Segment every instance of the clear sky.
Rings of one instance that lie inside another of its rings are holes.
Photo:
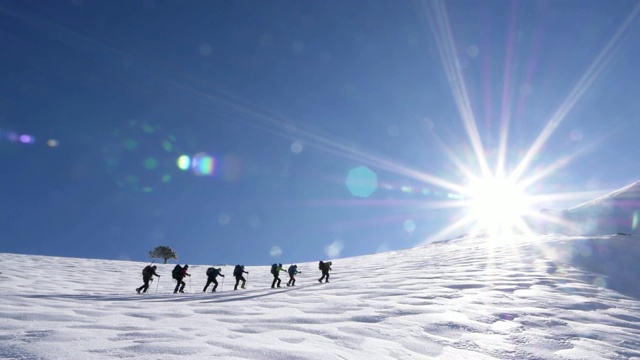
[[[262,264],[350,256],[409,247],[425,241],[457,236],[468,229],[469,222],[455,226],[468,208],[468,185],[476,179],[510,177],[535,199],[530,208],[566,208],[640,179],[639,111],[640,3],[636,1],[270,1],[2,1],[0,13],[0,251],[95,258],[144,260],[157,244],[176,248],[181,262]]]

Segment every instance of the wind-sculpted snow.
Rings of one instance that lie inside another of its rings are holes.
[[[172,294],[171,265],[157,264],[161,278],[152,283],[148,294],[139,295],[133,290],[140,285],[143,263],[6,254],[0,254],[2,293],[0,297],[0,359],[211,359],[483,359],[628,359],[640,356],[640,301],[636,277],[640,274],[638,238],[624,236],[592,238],[547,237],[515,238],[501,244],[489,238],[458,239],[405,250],[346,259],[334,259],[330,283],[319,285],[317,263],[299,264],[297,287],[272,289],[269,266],[248,266],[249,276],[246,290],[233,291],[232,267],[223,267],[224,278],[217,293],[202,293],[207,265],[191,266],[185,294]]]

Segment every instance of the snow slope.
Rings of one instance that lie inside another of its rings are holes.
[[[523,237],[500,243],[487,238],[463,238],[400,251],[335,260],[330,284],[319,284],[317,263],[298,264],[300,273],[296,288],[270,289],[269,265],[246,268],[250,272],[247,290],[232,291],[231,265],[222,269],[227,276],[221,293],[202,293],[207,265],[191,265],[192,278],[185,294],[172,294],[171,264],[157,266],[162,278],[151,286],[151,294],[139,295],[133,290],[140,285],[143,263],[7,254],[0,254],[0,358],[5,359],[293,359],[640,359],[640,292],[635,278],[640,272],[638,238],[627,236],[592,237]]]
[[[576,232],[582,234],[595,235],[615,233],[640,234],[640,182],[636,182],[608,194],[585,203],[566,210],[563,214],[564,218],[570,223]],[[562,232],[566,234],[568,229],[564,228]]]

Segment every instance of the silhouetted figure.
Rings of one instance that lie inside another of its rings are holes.
[[[297,271],[297,265],[294,264],[290,266],[287,271],[289,276],[289,280],[287,284],[287,286],[295,286],[295,280],[296,282],[295,275],[299,273],[301,273]]]
[[[192,276],[187,272],[189,267],[190,266],[186,265],[184,267],[180,267],[180,265],[176,265],[176,266],[172,272],[173,277],[177,282],[176,286],[174,290],[174,293],[184,293],[184,288],[186,284],[183,280],[185,276]]]
[[[234,288],[236,291],[239,284],[241,280],[242,282],[241,288],[245,288],[246,283],[246,279],[243,277],[243,273],[245,273],[249,274],[249,272],[245,271],[243,265],[236,265],[234,269],[233,276],[235,277],[236,281]]]
[[[271,274],[272,274],[274,278],[272,283],[271,288],[275,288],[277,284],[277,288],[281,287],[281,280],[279,276],[280,271],[283,271],[282,264],[273,264],[271,268]]]
[[[214,285],[212,292],[216,292],[216,290],[218,286],[218,282],[216,278],[219,275],[223,277],[225,277],[221,272],[221,268],[217,268],[212,267],[208,268],[206,273],[207,277],[207,282],[203,289],[203,292],[206,292],[207,288],[212,282]]]
[[[320,261],[319,264],[319,268],[322,272],[322,276],[318,281],[321,283],[326,278],[325,282],[329,282],[329,273],[332,269],[331,268],[332,262],[326,262]]]
[[[135,289],[137,290],[138,295],[141,291],[144,293],[146,293],[149,286],[149,282],[153,280],[153,276],[161,277],[156,272],[157,267],[154,265],[152,266],[148,265],[142,270],[143,280],[144,284],[140,287]]]

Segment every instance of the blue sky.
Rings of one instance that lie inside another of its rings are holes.
[[[472,174],[481,177],[483,160],[490,169],[519,170],[529,194],[539,196],[535,208],[565,208],[640,179],[638,100],[640,43],[632,40],[640,36],[639,3],[635,1],[443,1],[142,1],[138,2],[73,0],[50,2],[5,1],[0,7],[0,158],[0,252],[143,260],[156,244],[175,247],[182,262],[266,264],[275,261],[284,263],[364,254],[409,247],[433,238],[458,236],[465,227],[446,230],[465,210],[458,196]]]

